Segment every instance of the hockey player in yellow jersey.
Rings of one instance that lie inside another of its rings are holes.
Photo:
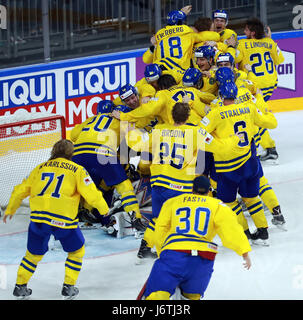
[[[145,288],[137,299],[156,300],[169,300],[178,286],[181,291],[181,300],[200,300],[204,295],[212,275],[215,257],[218,250],[218,245],[212,241],[215,235],[219,236],[224,246],[234,251],[243,258],[245,268],[250,270],[251,262],[248,253],[251,249],[249,242],[231,209],[219,200],[207,196],[210,186],[209,180],[202,175],[194,179],[192,192],[171,198],[164,203],[155,225],[154,239],[159,257],[154,263]]]
[[[49,160],[37,166],[23,182],[15,187],[13,191],[3,219],[4,223],[11,219],[20,205],[23,199],[29,196],[30,209],[31,211],[26,254],[22,260],[17,273],[16,285],[13,294],[18,298],[25,298],[31,296],[32,290],[27,288],[27,284],[35,271],[38,264],[48,250],[48,242],[51,235],[61,242],[64,251],[68,253],[65,265],[65,276],[62,291],[63,298],[73,298],[78,294],[79,290],[75,286],[82,265],[82,261],[85,251],[84,242],[84,238],[78,224],[78,208],[81,196],[91,205],[98,209],[100,214],[104,215],[108,213],[108,206],[87,172],[83,167],[71,161],[74,148],[72,142],[68,140],[60,140],[53,146]]]
[[[217,90],[218,88],[216,83],[215,74],[215,57],[216,53],[215,49],[211,46],[201,46],[195,49],[194,56],[195,57],[194,66],[197,68],[202,72],[203,76],[203,85],[201,89],[201,91],[210,93],[216,95],[217,95]]]
[[[273,92],[277,87],[278,80],[276,67],[284,61],[283,55],[276,42],[264,34],[264,25],[259,19],[254,18],[246,21],[246,25],[244,31],[246,39],[240,39],[237,49],[237,58],[236,60],[239,64],[239,68],[243,69],[245,64],[250,64],[253,72],[256,77],[256,84],[262,91],[265,101],[269,100]],[[260,141],[261,146],[265,149],[266,153],[265,155],[261,157],[261,160],[276,160],[278,157],[275,141],[271,138],[268,131],[265,131]]]
[[[233,56],[229,53],[222,53],[217,57],[216,64],[217,68],[225,67],[229,68],[233,71],[236,84],[238,88],[242,86],[243,86],[250,90],[252,94],[255,94],[258,87],[257,86],[257,81],[256,77],[251,70],[251,68],[249,64],[245,64],[244,70],[238,70],[235,66],[235,61]]]
[[[119,113],[114,111],[113,115],[122,121],[135,122],[135,123],[147,117],[157,117],[162,122],[172,124],[174,123],[172,117],[172,109],[176,102],[182,102],[184,97],[187,96],[191,107],[191,112],[188,121],[193,124],[198,124],[201,119],[205,114],[205,104],[199,99],[199,94],[195,93],[195,89],[181,86],[177,86],[176,82],[171,75],[163,75],[158,79],[159,90],[155,96],[156,97],[147,103],[142,105],[138,108],[128,113]]]
[[[136,83],[134,86],[137,90],[138,95],[140,98],[140,104],[148,102],[149,99],[153,97],[158,89],[157,81],[161,75],[162,74],[162,70],[159,65],[155,64],[148,64],[145,68],[144,73],[144,77],[138,81]],[[123,104],[123,102],[120,97],[119,95],[113,102],[115,105],[119,105]]]
[[[207,31],[199,33],[194,31],[193,29],[185,24],[186,18],[186,14],[182,11],[175,10],[168,13],[167,18],[167,25],[163,28],[157,31],[154,37],[155,47],[153,54],[153,62],[165,66],[167,70],[177,70],[185,72],[190,66],[194,45],[197,43],[209,40],[218,41],[220,37],[218,33],[211,31]],[[180,79],[176,79],[177,83],[181,81],[182,75]]]
[[[276,66],[284,61],[283,55],[276,42],[265,36],[263,23],[255,18],[246,21],[246,26],[244,30],[247,39],[240,39],[237,49],[239,50],[236,62],[240,63],[239,68],[243,71],[245,63],[251,65],[252,71],[256,76],[257,86],[261,89],[264,96],[264,100],[267,101],[270,97],[277,86],[277,75]]]
[[[140,112],[141,108],[145,106],[145,105],[151,98],[144,102],[142,98],[139,93],[137,88],[129,84],[126,84],[119,89],[119,95],[124,105],[131,111],[136,109],[137,111],[135,112]],[[153,115],[149,116],[146,116],[141,118],[137,120],[135,124],[137,128],[143,129],[148,132],[162,119],[159,119]],[[157,83],[157,90],[159,89],[158,86],[158,78]]]
[[[71,136],[75,144],[73,160],[84,167],[90,174],[93,180],[98,187],[103,180],[107,187],[114,187],[120,196],[125,211],[130,213],[134,211],[137,217],[141,217],[138,203],[131,182],[128,178],[120,162],[121,154],[118,154],[118,148],[128,129],[128,125],[117,120],[110,115],[114,107],[114,104],[101,104],[96,116],[92,117],[82,124],[76,127],[72,131]]]
[[[238,90],[236,85],[231,78],[220,85],[219,89],[219,93],[223,101],[223,107],[212,109],[201,122],[201,126],[216,137],[223,138],[229,135],[233,132],[241,134],[242,138],[240,143],[223,156],[214,153],[214,161],[217,178],[217,197],[224,202],[229,204],[234,211],[239,214],[239,220],[248,236],[250,236],[249,228],[245,219],[243,219],[243,214],[242,210],[237,211],[239,208],[239,204],[236,199],[238,193],[240,194],[247,207],[256,226],[258,231],[250,237],[260,238],[266,244],[268,238],[267,223],[264,213],[263,206],[258,196],[260,179],[259,172],[259,165],[253,140],[256,125],[260,127],[274,128],[277,126],[277,122],[273,114],[267,112],[260,116],[254,103],[248,102],[235,104],[235,100]]]
[[[207,92],[203,91],[204,83],[205,78],[200,70],[196,68],[190,68],[188,69],[187,69],[183,77],[183,81],[182,82],[184,87],[192,88],[191,89],[191,91],[200,98],[200,100],[208,104],[209,104],[215,99],[215,95],[214,95],[209,92]],[[206,111],[206,110],[207,106],[203,109]]]
[[[279,226],[284,224],[285,222],[283,215],[282,215],[280,206],[276,195],[265,176],[263,174],[262,165],[259,161],[260,173],[260,180],[259,195],[264,203],[268,208],[273,215],[272,223]],[[257,109],[264,113],[268,113],[268,107],[265,101],[264,101],[262,93],[260,89],[257,89],[255,95],[252,95],[248,88],[242,85],[243,82],[238,80],[236,83],[238,88],[238,93],[235,102],[236,104],[250,101],[256,105]],[[216,77],[217,81],[223,83],[230,79],[234,79],[234,72],[228,67],[220,67],[216,73]],[[255,130],[254,139],[254,143],[257,150],[259,145],[260,137],[259,131],[266,130],[263,128],[258,128],[256,125]],[[219,108],[224,105],[222,100],[219,97],[211,103],[211,108]],[[215,174],[211,178],[212,187],[216,190]],[[257,159],[259,160],[259,156]]]
[[[236,41],[237,40],[237,36],[236,32],[230,29],[226,28],[228,24],[228,15],[226,11],[224,10],[215,10],[213,13],[212,17],[214,26],[214,30],[219,33],[220,37],[220,41],[224,43],[231,37],[234,37]]]
[[[235,48],[237,43],[236,39],[237,35],[233,32],[233,34],[230,34],[228,38],[222,40],[223,41],[224,40],[224,42],[218,41],[220,42],[212,41],[206,41],[199,43],[195,44],[194,51],[199,47],[204,46],[212,46],[215,51],[215,57],[217,57],[220,53],[224,53],[228,52],[235,56],[236,52]],[[200,17],[195,21],[193,27],[198,31],[196,32],[207,31],[215,31],[215,26],[211,19],[207,17]],[[193,58],[194,68],[195,66],[195,58]],[[218,20],[217,18],[216,21]]]
[[[152,218],[146,230],[137,257],[142,258],[148,249],[153,247],[153,234],[154,224],[164,201],[171,197],[184,193],[192,192],[192,181],[196,175],[197,155],[198,150],[204,150],[215,153],[218,152],[226,153],[232,145],[237,145],[239,139],[233,134],[225,139],[218,141],[206,132],[198,127],[187,122],[189,117],[190,109],[188,103],[176,103],[172,110],[173,124],[166,123],[157,125],[149,135],[149,139],[145,140],[146,147],[142,149],[146,154],[150,154],[151,160],[150,168],[151,174],[152,198]]]

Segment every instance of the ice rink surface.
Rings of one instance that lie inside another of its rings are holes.
[[[264,173],[277,195],[285,218],[287,231],[282,231],[271,224],[271,214],[266,214],[269,225],[270,247],[253,245],[251,254],[252,268],[247,271],[242,267],[242,258],[232,251],[221,246],[219,238],[213,240],[220,245],[218,254],[216,258],[213,275],[205,295],[204,299],[209,300],[303,300],[303,138],[303,111],[292,111],[294,112],[277,113],[278,128],[270,131],[271,136],[275,139],[279,156],[279,165],[263,166]],[[135,300],[149,273],[153,262],[149,260],[139,265],[135,264],[137,250],[140,244],[140,240],[130,237],[115,239],[107,235],[101,230],[85,230],[84,234],[86,239],[86,253],[82,268],[77,285],[80,289],[79,300]],[[26,249],[26,232],[30,216],[22,214],[18,214],[4,226],[1,217],[0,224],[0,300],[11,300],[18,267]],[[64,276],[64,262],[67,255],[56,246],[54,250],[48,252],[40,263],[28,286],[33,290],[31,300],[61,300],[61,289]],[[249,217],[250,230],[254,232],[254,227]]]

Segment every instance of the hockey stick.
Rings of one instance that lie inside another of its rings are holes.
[[[147,279],[144,284],[137,297],[136,300],[143,300],[142,298],[143,296],[147,285],[148,279]]]

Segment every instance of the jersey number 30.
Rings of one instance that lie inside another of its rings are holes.
[[[176,232],[184,234],[193,231],[197,233],[201,236],[205,236],[207,234],[208,230],[210,216],[211,212],[209,208],[201,207],[196,208],[193,216],[191,210],[193,210],[189,207],[182,207],[184,208],[180,208],[176,211],[176,215],[179,216],[179,226],[176,227]],[[194,220],[190,219],[190,217],[194,217]]]

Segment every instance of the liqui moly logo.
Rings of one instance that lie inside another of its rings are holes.
[[[56,113],[56,109],[55,79],[55,73],[48,73],[50,74],[45,74],[21,76],[17,78],[4,78],[0,79],[0,115],[9,115],[14,114],[17,110],[22,109],[26,111],[26,113],[32,113],[41,112]]]
[[[66,71],[64,76],[65,82],[65,93],[66,123],[67,127],[71,127],[78,123],[85,121],[89,117],[95,115],[97,106],[101,100],[113,100],[118,96],[119,88],[128,83],[134,84],[136,81],[136,62],[135,57],[123,60],[119,60],[89,67],[83,67]]]

